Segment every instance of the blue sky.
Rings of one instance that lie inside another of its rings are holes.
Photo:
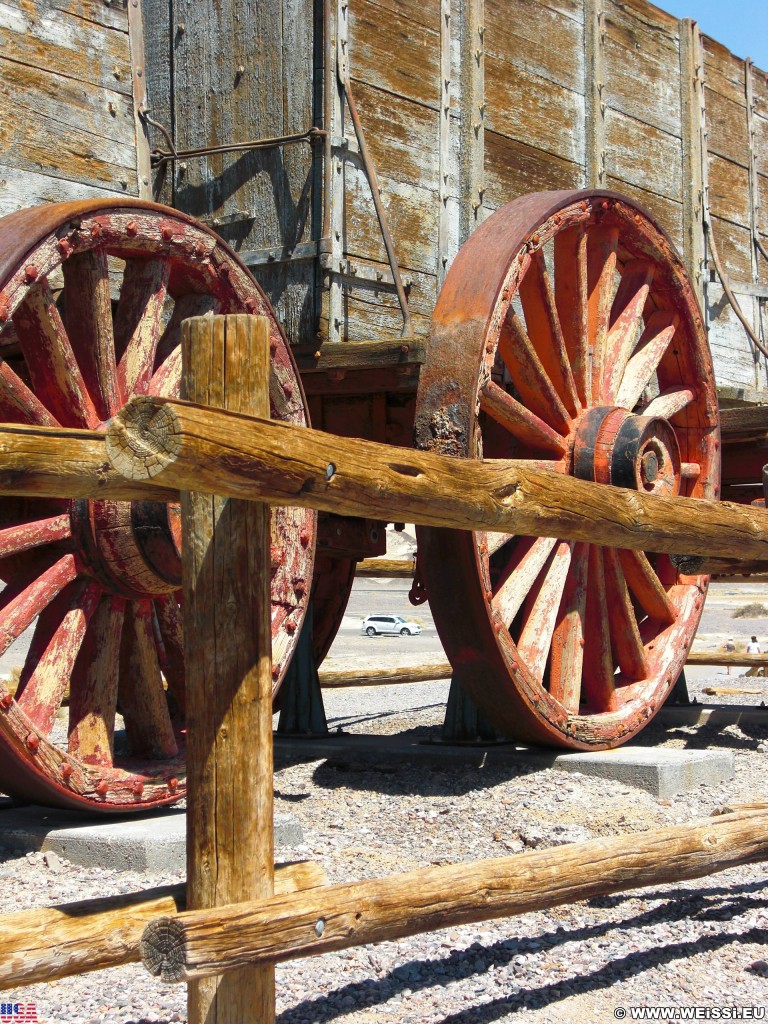
[[[697,21],[702,31],[720,42],[741,58],[750,57],[763,71],[768,71],[768,0],[653,0],[656,5],[677,17],[690,17]]]

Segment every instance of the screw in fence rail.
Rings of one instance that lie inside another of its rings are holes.
[[[188,781],[187,846],[188,908],[204,909],[272,895],[274,885],[270,585],[270,514],[267,505],[189,491],[182,494],[185,650],[187,669],[187,747]],[[184,397],[200,404],[263,417],[269,417],[269,322],[265,317],[235,315],[191,318],[182,324]],[[188,1019],[191,1024],[271,1024],[275,1013],[274,967],[268,964],[188,983]]]

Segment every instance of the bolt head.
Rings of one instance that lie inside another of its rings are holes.
[[[102,798],[106,797],[109,787],[107,782],[102,779],[96,785],[95,789],[97,794]]]
[[[27,736],[25,742],[28,749],[33,754],[37,752],[39,745],[40,741],[38,736],[35,733],[31,732]]]
[[[24,275],[26,283],[32,283],[36,281],[39,275],[39,272],[37,267],[31,264],[25,267]]]

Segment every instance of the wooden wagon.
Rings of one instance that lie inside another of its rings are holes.
[[[722,495],[738,502],[761,497],[766,424],[757,407],[766,394],[765,300],[768,296],[768,226],[761,221],[761,201],[768,188],[768,76],[643,0],[429,0],[282,0],[276,4],[38,0],[1,6],[0,76],[7,98],[0,192],[0,418],[8,423],[98,429],[134,394],[177,395],[181,382],[180,327],[184,318],[215,312],[259,312],[271,318],[271,416],[338,434],[467,457],[523,459],[559,473],[654,494],[720,497],[719,406],[726,407]],[[148,488],[143,501],[109,472],[70,467],[73,499],[43,497],[2,459],[0,648],[37,623],[16,692],[0,695],[0,772],[3,788],[25,799],[121,812],[171,802],[184,795],[184,682],[178,507]],[[520,740],[589,749],[615,745],[635,735],[668,697],[695,634],[708,581],[692,563],[589,543],[432,529],[420,529],[415,593],[428,598],[456,680],[504,733]],[[272,517],[273,679],[278,692],[312,603],[314,660],[322,660],[339,626],[359,558],[384,552],[385,522],[283,509]],[[68,727],[59,735],[56,715],[69,692]]]

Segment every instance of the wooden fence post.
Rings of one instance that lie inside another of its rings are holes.
[[[189,491],[182,494],[184,614],[187,679],[187,754],[188,776],[187,848],[187,907],[201,909],[272,895],[274,874],[273,840],[272,711],[270,573],[270,516],[268,506]],[[269,416],[269,322],[263,317],[238,315],[190,318],[182,326],[185,396],[192,401],[251,415]],[[275,1015],[274,966],[267,964],[188,984],[188,1021],[194,1024],[272,1024]]]

